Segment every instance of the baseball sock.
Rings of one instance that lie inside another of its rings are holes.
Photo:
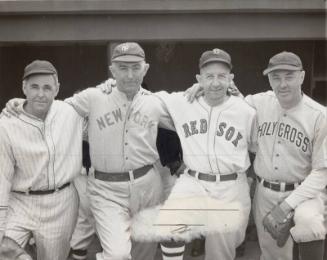
[[[315,241],[312,241],[298,244],[299,250],[300,259],[303,260],[321,260],[323,259],[324,251],[324,240],[319,240]]]
[[[86,260],[87,258],[87,250],[79,249],[71,249],[71,255],[73,259],[74,260]]]
[[[165,242],[161,243],[162,256],[163,260],[182,260],[183,258],[184,253],[185,249],[185,244],[186,243],[182,242],[168,241],[170,242]]]

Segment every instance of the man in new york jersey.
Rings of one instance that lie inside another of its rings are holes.
[[[161,192],[162,188],[160,176],[153,166],[159,158],[156,146],[156,140],[159,122],[167,128],[172,128],[172,123],[169,118],[165,118],[165,112],[160,100],[147,90],[140,87],[149,66],[145,61],[145,55],[143,49],[136,43],[124,43],[114,47],[110,69],[117,83],[111,94],[107,95],[97,88],[89,88],[75,95],[67,101],[84,117],[88,117],[89,122],[88,133],[92,166],[95,170],[94,177],[89,178],[88,186],[90,197],[91,209],[95,218],[97,233],[99,237],[103,251],[97,254],[97,260],[124,260],[133,258],[138,260],[153,259],[157,248],[155,243],[141,244],[137,243],[132,247],[130,228],[132,216],[143,208],[153,206],[159,203],[162,196]]]

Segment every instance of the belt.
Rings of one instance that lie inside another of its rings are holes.
[[[67,183],[55,189],[49,190],[29,190],[25,192],[23,191],[13,191],[13,192],[22,194],[31,195],[46,195],[51,194],[58,191],[63,189],[69,186],[70,184],[70,182]]]
[[[238,175],[239,174],[235,173],[224,175],[215,175],[203,173],[188,169],[190,170],[186,171],[188,172],[188,174],[200,180],[202,180],[210,182],[219,182],[235,180],[237,179]]]
[[[126,172],[120,172],[116,173],[112,172],[104,172],[96,170],[95,169],[94,176],[95,178],[99,180],[112,182],[116,182],[129,181],[132,179],[136,179],[141,177],[145,175],[153,166],[151,165],[147,165],[140,168]]]
[[[270,182],[265,180],[257,175],[258,176],[256,176],[259,183],[262,183],[263,186],[272,190],[277,191],[285,192],[287,191],[291,191],[293,190],[301,184],[301,182],[297,183],[293,183],[279,182],[278,183],[274,182]]]

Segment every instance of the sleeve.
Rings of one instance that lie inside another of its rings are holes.
[[[159,91],[161,92],[157,92],[153,95],[157,98],[158,102],[160,118],[159,121],[159,127],[169,130],[174,131],[176,131],[175,128],[172,118],[167,106],[167,101],[171,98],[170,94],[165,91]]]
[[[244,99],[246,103],[252,107],[252,108],[256,109],[255,104],[255,102],[254,95],[247,95]]]
[[[0,163],[1,167],[0,172],[0,233],[5,231],[6,220],[8,207],[9,197],[12,185],[12,181],[14,173],[15,160],[13,154],[9,139],[4,129],[0,127]]]
[[[97,90],[94,88],[89,88],[73,95],[72,97],[65,99],[65,103],[66,102],[72,106],[80,116],[85,117],[83,118],[88,117],[90,110],[90,104],[92,99],[93,93]]]
[[[250,131],[248,139],[248,150],[252,153],[256,153],[257,149],[257,124],[258,124],[257,120],[257,116],[256,112],[251,115],[251,120],[249,120],[250,127],[249,125]]]
[[[326,137],[327,130],[326,123],[326,119],[324,115],[321,115],[317,121],[315,133],[315,137],[313,142],[312,165],[312,170],[310,173],[297,189],[295,189],[285,200],[292,208],[296,208],[300,204],[306,200],[316,197],[327,185],[327,172],[326,143],[324,144]]]

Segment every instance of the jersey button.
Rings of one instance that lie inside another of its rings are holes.
[[[288,114],[284,114],[284,117],[288,116],[286,115]]]
[[[276,154],[276,157],[279,157],[279,154]]]
[[[125,145],[128,145],[127,141],[126,143],[125,141]]]
[[[124,158],[127,160],[128,160],[128,157]]]
[[[281,144],[281,141],[278,141],[278,144]]]
[[[274,167],[275,170],[278,170],[278,167]]]

